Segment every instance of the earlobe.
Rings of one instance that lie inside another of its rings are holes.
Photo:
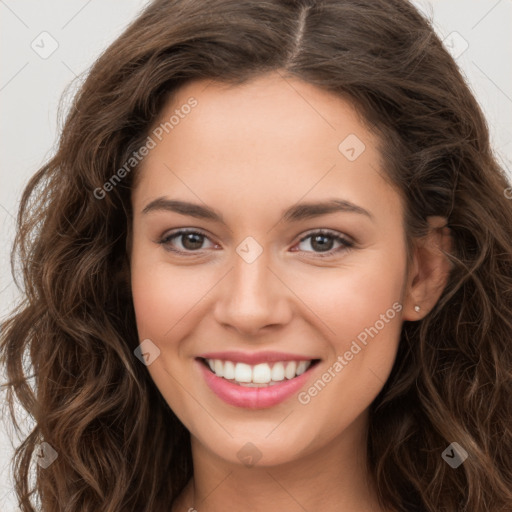
[[[452,238],[445,217],[427,217],[430,228],[429,232],[426,236],[415,240],[415,244],[413,260],[407,280],[407,286],[405,294],[403,319],[411,321],[420,320],[431,311],[439,299],[448,281],[449,275],[453,266],[447,255],[452,251]]]

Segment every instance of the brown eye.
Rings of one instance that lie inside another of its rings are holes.
[[[313,250],[311,251],[303,249],[298,249],[302,252],[312,252],[318,256],[330,256],[342,250],[347,250],[353,247],[354,243],[334,232],[326,231],[316,231],[309,234],[301,239],[299,245],[305,241],[310,239],[309,245]],[[333,249],[333,245],[337,242],[339,244],[338,248]]]
[[[186,250],[193,250],[200,249],[204,241],[204,236],[200,234],[196,233],[189,233],[180,235],[182,242],[182,244]]]
[[[204,249],[203,244],[208,238],[205,234],[195,231],[181,230],[170,234],[161,239],[159,242],[167,250],[181,253],[194,252],[198,252],[202,249]],[[173,247],[175,244],[175,240],[179,241],[178,247]]]

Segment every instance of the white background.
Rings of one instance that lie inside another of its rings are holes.
[[[57,107],[65,86],[88,69],[97,57],[123,30],[147,2],[143,0],[55,0],[42,2],[37,0],[0,0],[0,120],[0,320],[5,318],[18,296],[10,272],[9,255],[14,233],[14,222],[21,193],[30,176],[52,155],[57,139]],[[468,45],[466,50],[456,58],[487,117],[494,147],[502,165],[512,174],[512,0],[415,0],[416,5],[433,16],[435,28],[453,52],[461,52]],[[7,421],[0,423],[0,511],[5,512],[16,511],[11,490],[12,482],[8,465],[13,450],[8,435],[13,429]],[[31,47],[38,45],[41,51],[51,49],[52,37],[59,46],[49,57],[43,58]],[[78,87],[78,79],[71,87],[64,106],[69,105],[69,97]],[[46,31],[52,36],[40,36]],[[3,403],[5,397],[3,391],[0,397]]]

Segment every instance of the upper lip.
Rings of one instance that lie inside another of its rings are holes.
[[[296,354],[285,353],[272,351],[251,352],[253,353],[234,351],[224,351],[222,352],[210,352],[199,355],[198,358],[209,359],[213,359],[226,360],[234,362],[240,362],[252,365],[264,363],[283,361],[308,361],[318,359],[318,358]]]

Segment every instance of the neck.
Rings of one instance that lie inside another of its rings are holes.
[[[250,510],[256,512],[271,512],[317,510],[324,512],[387,512],[379,506],[374,486],[366,468],[366,447],[367,415],[365,412],[338,437],[326,442],[320,450],[299,455],[293,460],[280,464],[248,467],[240,463],[236,464],[218,457],[192,436],[192,449],[194,468],[194,476],[176,502],[172,512],[223,512],[228,508],[238,510]]]

